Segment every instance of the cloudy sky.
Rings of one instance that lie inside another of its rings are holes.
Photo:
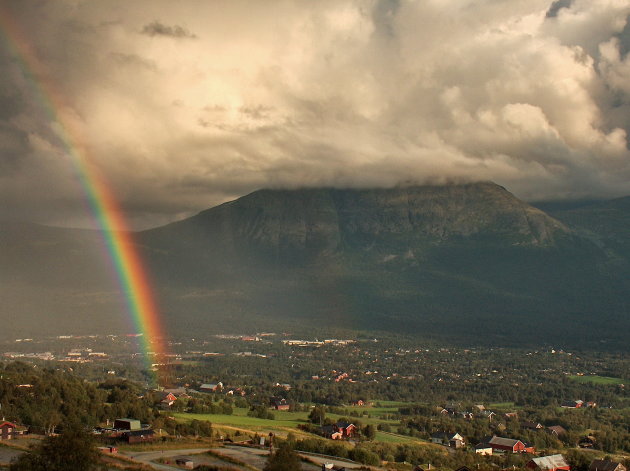
[[[0,218],[17,218],[53,224],[89,226],[89,212],[59,127],[69,120],[76,124],[71,134],[86,144],[90,160],[104,176],[136,229],[175,220],[263,187],[335,186],[342,187],[392,186],[400,183],[472,179],[497,181],[525,200],[616,197],[630,194],[630,24],[630,0],[526,0],[318,1],[66,0],[44,1],[0,0]],[[61,125],[49,111],[38,90],[54,90],[62,98]],[[16,57],[15,50],[31,52],[31,58]]]

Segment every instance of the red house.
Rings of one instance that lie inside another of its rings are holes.
[[[356,429],[356,425],[345,422],[338,422],[331,425],[324,425],[321,429],[323,436],[336,440],[347,438],[354,436]]]
[[[285,398],[281,398],[273,397],[270,402],[273,408],[280,411],[283,410],[290,410],[290,405]]]
[[[353,424],[345,422],[337,422],[335,425],[339,432],[341,432],[344,438],[349,438],[353,436],[356,430],[356,426]]]
[[[0,423],[0,440],[4,440],[11,439],[13,438],[14,432],[17,427],[15,424],[10,422],[5,421]]]
[[[557,455],[552,455],[534,458],[527,463],[526,466],[527,468],[538,471],[560,471],[558,470],[570,471],[570,467],[567,463],[564,458],[561,454],[555,454]]]
[[[535,448],[529,444],[525,443],[520,440],[494,436],[487,442],[493,450],[493,452],[498,451],[514,453],[535,453]]]

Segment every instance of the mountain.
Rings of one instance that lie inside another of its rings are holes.
[[[628,349],[623,334],[630,325],[627,313],[630,251],[623,245],[610,249],[611,240],[599,238],[596,225],[587,229],[568,214],[550,215],[521,201],[497,184],[485,183],[400,187],[389,189],[339,189],[261,190],[179,222],[136,234],[136,240],[153,278],[160,304],[170,332],[186,334],[216,331],[248,332],[260,329],[311,333],[318,330],[390,331],[446,341],[473,344],[544,344]],[[64,264],[67,280],[47,285],[46,276],[32,276],[32,262],[22,279],[57,293],[78,292],[71,279],[80,279],[85,291],[98,300],[93,315],[96,319],[103,310],[121,318],[121,299],[108,281],[99,280],[78,261],[67,256],[81,244],[96,252],[85,234],[64,235],[59,243],[47,246],[55,255],[38,255],[52,271],[57,270],[54,260],[70,260]],[[42,242],[41,235],[22,237],[23,247]],[[29,254],[26,248],[10,265],[17,273],[23,271],[17,259]],[[593,207],[589,221],[605,213]],[[124,317],[111,324],[124,325]]]

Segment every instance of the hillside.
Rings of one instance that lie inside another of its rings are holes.
[[[584,345],[626,348],[622,333],[630,324],[625,307],[629,299],[629,252],[622,245],[612,251],[590,232],[568,217],[557,219],[521,201],[493,182],[457,185],[404,187],[389,189],[334,189],[262,190],[203,212],[189,219],[137,234],[136,239],[151,272],[161,307],[170,331],[189,335],[201,331],[289,330],[313,333],[313,329],[385,330],[462,343]],[[113,326],[126,324],[119,300],[109,282],[99,281],[77,261],[66,256],[80,243],[64,235],[63,243],[48,245],[56,255],[41,255],[41,259],[63,260],[67,278],[58,289],[43,278],[29,275],[33,267],[19,279],[34,281],[62,305],[59,294],[76,288],[70,279],[82,279],[98,302],[93,310],[95,320],[109,309]],[[103,262],[90,258],[96,273],[105,273]],[[17,257],[10,265],[12,271],[23,271]],[[22,245],[33,243],[32,238],[22,237]],[[48,272],[57,270],[51,261]],[[25,309],[18,301],[14,309]]]

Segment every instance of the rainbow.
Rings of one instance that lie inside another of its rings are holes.
[[[105,179],[96,167],[90,153],[90,149],[77,122],[66,113],[69,109],[62,93],[57,90],[53,81],[49,78],[45,67],[38,59],[31,45],[7,10],[6,6],[0,5],[0,34],[12,55],[19,61],[23,73],[31,85],[34,96],[41,104],[49,119],[59,125],[57,132],[69,156],[105,243],[109,256],[113,263],[136,332],[139,336],[142,350],[148,366],[151,362],[150,353],[160,356],[166,354],[166,341],[159,313],[149,279],[120,206]]]

